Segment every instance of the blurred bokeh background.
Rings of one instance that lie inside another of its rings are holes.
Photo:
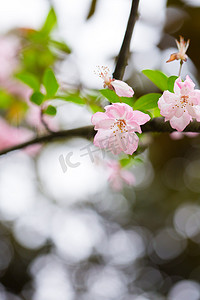
[[[184,134],[146,134],[143,138],[145,143],[150,141],[150,146],[139,156],[141,163],[134,164],[131,170],[137,180],[133,187],[126,186],[119,192],[113,191],[108,183],[106,171],[99,162],[104,159],[100,151],[95,151],[91,142],[83,138],[76,138],[48,144],[30,150],[13,152],[0,158],[0,300],[191,300],[200,300],[200,135],[185,135]],[[113,72],[116,57],[120,48],[126,26],[131,4],[131,0],[51,0],[8,0],[0,2],[0,125],[0,149],[10,145],[9,138],[23,140],[21,135],[28,137],[33,136],[33,128],[39,133],[45,130],[38,120],[38,107],[28,102],[31,94],[29,89],[12,76],[22,63],[39,76],[46,66],[52,66],[63,89],[102,89],[102,81],[93,73],[97,65],[107,65]],[[200,45],[199,41],[200,25],[200,0],[140,0],[138,17],[131,44],[131,55],[124,79],[133,87],[137,96],[149,92],[157,92],[156,88],[140,72],[144,69],[160,69],[168,75],[178,75],[179,62],[165,63],[171,53],[176,52],[175,40],[180,34],[191,41],[188,53],[188,62],[184,64],[182,76],[189,74],[199,88],[200,77]],[[92,113],[91,107],[56,100],[57,115],[46,119],[52,128],[66,129],[89,125]],[[51,35],[52,40],[48,41],[55,49],[37,39],[27,43],[27,34],[33,30],[39,30],[43,25],[52,4],[57,16],[57,24]],[[78,163],[77,167],[71,168],[65,163],[64,159],[71,151],[73,163]],[[17,122],[24,131],[14,132],[16,111],[18,116]],[[94,160],[87,153],[88,146],[94,150]],[[56,38],[63,43],[55,44]]]

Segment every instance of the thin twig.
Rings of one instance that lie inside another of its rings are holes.
[[[181,72],[183,64],[183,60],[180,60],[180,66],[178,76],[179,78],[181,76]]]
[[[122,44],[117,60],[116,66],[113,74],[113,78],[122,80],[125,70],[129,56],[130,52],[130,44],[134,27],[137,17],[138,6],[139,4],[139,0],[132,0],[132,5],[126,30]]]
[[[41,107],[40,115],[40,119],[42,124],[45,128],[47,131],[47,132],[51,133],[55,132],[49,128],[45,120],[44,121],[44,116],[42,108]]]
[[[89,19],[94,15],[97,3],[97,0],[92,0],[90,7],[89,12],[87,16],[87,21]]]
[[[91,126],[93,125],[69,130],[64,130],[37,137],[28,141],[9,148],[0,151],[0,156],[13,151],[26,148],[27,147],[36,144],[41,144],[49,142],[53,142],[58,140],[71,138],[76,137],[82,137],[88,139],[89,139],[93,138],[96,132],[93,126]],[[169,123],[170,122],[164,122],[164,118],[160,117],[159,118],[155,118],[151,120],[145,124],[141,126],[142,132],[163,132],[170,133],[177,130],[172,129]],[[196,132],[200,133],[200,122],[193,121],[188,125],[184,131],[185,132]]]

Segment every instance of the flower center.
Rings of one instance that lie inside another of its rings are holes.
[[[126,121],[123,119],[116,119],[116,123],[115,121],[110,127],[111,130],[113,130],[113,132],[115,135],[116,137],[116,134],[122,134],[126,132],[128,132]]]
[[[181,102],[180,100],[181,104],[188,103],[189,96],[185,95],[184,95],[182,96],[181,97]]]
[[[171,108],[175,109],[175,107],[184,109],[184,113],[185,111],[185,109],[187,105],[189,105],[193,106],[193,104],[191,103],[188,95],[182,95],[177,101],[176,99],[176,104]]]

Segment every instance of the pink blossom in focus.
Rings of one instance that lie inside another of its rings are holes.
[[[129,185],[134,185],[135,181],[135,178],[133,174],[129,171],[122,168],[119,162],[114,160],[111,160],[107,162],[107,166],[109,171],[109,177],[108,179],[112,187],[115,191],[120,191],[123,187],[123,183],[125,183]]]
[[[111,90],[114,90],[116,94],[120,97],[132,97],[134,93],[133,89],[126,83],[120,80],[112,79],[109,73],[110,73],[109,69],[107,67],[103,67],[103,65],[101,68],[99,67],[98,75],[104,80],[104,88],[106,87]]]
[[[126,153],[131,155],[137,148],[139,139],[135,132],[142,133],[140,126],[150,120],[150,116],[146,114],[139,111],[133,111],[132,107],[124,103],[115,103],[105,107],[106,113],[100,112],[95,113],[92,117],[92,124],[96,126],[94,129],[98,131],[94,138],[94,145],[100,148],[106,148],[110,150],[113,154],[118,154],[122,151]]]
[[[170,91],[165,91],[158,101],[158,106],[160,110],[161,115],[165,117],[165,121],[170,121],[170,126],[178,131],[183,131],[190,122],[194,118],[198,121],[200,121],[200,90],[195,90],[194,87],[195,85],[187,74],[186,79],[183,83],[180,77],[175,81],[174,88],[174,93],[168,92]]]

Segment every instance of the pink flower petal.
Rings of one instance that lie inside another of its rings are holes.
[[[130,185],[136,184],[135,183],[135,178],[133,174],[129,171],[125,170],[122,169],[121,172],[121,176],[126,183]]]
[[[140,125],[133,120],[135,119],[131,119],[127,121],[127,123],[128,127],[127,125],[128,132],[132,132],[134,131],[139,133],[143,133],[142,132]]]
[[[127,154],[132,155],[134,151],[135,152],[136,151],[138,146],[139,138],[135,133],[130,133],[128,134],[127,132],[127,143],[126,150],[124,152]]]
[[[117,119],[121,117],[124,113],[124,109],[122,112],[121,109],[121,108],[112,104],[113,105],[109,105],[105,106],[106,114],[108,117],[109,118],[113,118]]]
[[[132,97],[134,93],[133,89],[126,83],[120,80],[113,80],[111,83],[111,84],[114,89],[116,93],[119,97]]]
[[[189,106],[188,104],[187,108],[188,112],[191,116],[191,117],[196,118],[197,121],[200,122],[200,106]]]
[[[109,160],[106,165],[107,165],[108,169],[109,175],[108,179],[110,183],[112,188],[116,191],[120,191],[123,187],[123,183],[128,183],[126,184],[133,185],[135,182],[135,178],[133,174],[129,171],[122,168],[119,162],[114,160]]]
[[[174,112],[174,116],[179,118],[180,117],[183,115],[184,111],[181,107],[175,107]]]
[[[142,125],[149,121],[150,120],[150,116],[149,115],[139,111],[135,110],[136,111],[133,111],[131,119],[132,121],[134,118],[135,122],[136,122],[140,125]]]
[[[92,124],[95,125],[100,121],[107,119],[108,119],[108,117],[105,113],[101,112],[98,112],[94,114],[91,119]]]
[[[100,121],[96,124],[95,129],[95,130],[102,129],[110,129],[113,124],[114,124],[115,120],[116,119],[105,119]]]
[[[180,77],[175,80],[174,89],[174,93],[178,95],[179,93],[180,95],[180,90],[182,85],[182,81]]]
[[[180,132],[181,130],[182,132],[189,123],[190,123],[191,119],[190,115],[188,113],[184,113],[180,118],[178,118],[174,116],[170,121],[170,123],[171,127],[175,129]]]
[[[193,105],[200,105],[200,90],[193,90],[195,91],[191,92],[190,96],[190,100]]]
[[[163,95],[162,96],[164,101],[169,104],[176,104],[176,101],[179,99],[177,95],[168,91],[164,91]]]
[[[94,145],[102,149],[105,148],[107,148],[109,143],[109,139],[112,132],[109,130],[99,129],[97,133],[94,138]]]

